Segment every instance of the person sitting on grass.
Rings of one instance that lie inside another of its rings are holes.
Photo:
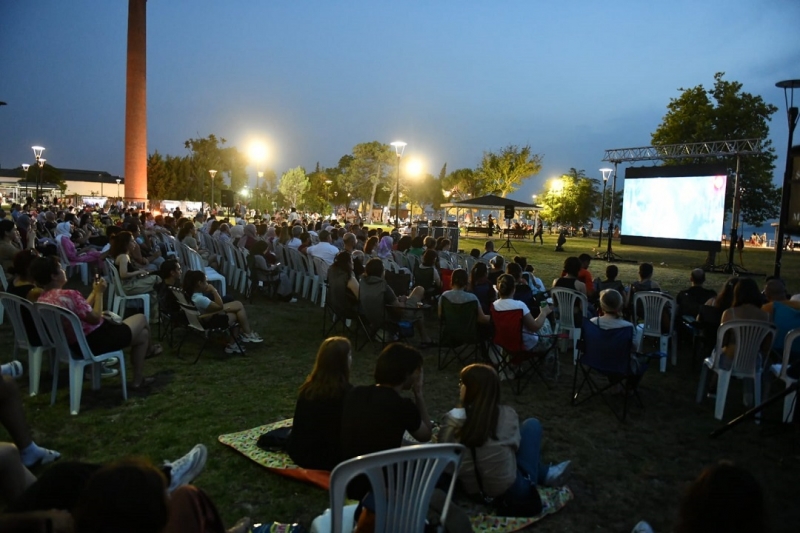
[[[160,344],[152,343],[148,319],[141,313],[134,314],[118,324],[104,318],[101,312],[104,292],[107,286],[105,280],[101,278],[96,281],[88,298],[84,298],[79,291],[63,289],[67,281],[66,275],[57,257],[51,256],[36,259],[31,266],[32,277],[43,292],[38,298],[38,303],[45,303],[64,308],[76,314],[79,319],[89,347],[95,355],[121,350],[130,346],[133,371],[133,389],[137,390],[154,383],[155,377],[144,377],[144,359],[162,354],[163,349]],[[77,341],[71,328],[67,328],[66,333],[72,349],[77,351]]]
[[[653,265],[650,263],[643,263],[639,265],[638,274],[639,279],[631,284],[631,295],[632,295],[640,291],[661,291],[660,285],[654,280],[652,278],[654,271]]]
[[[207,449],[200,443],[184,456],[159,468],[143,458],[126,458],[106,465],[75,462],[59,464],[49,469],[37,480],[28,472],[13,463],[13,456],[8,456],[5,464],[27,487],[21,496],[15,500],[0,519],[0,529],[87,533],[122,531],[141,533],[220,533],[226,531],[212,500],[204,491],[188,484],[202,472],[207,460]],[[226,533],[246,533],[251,521],[245,517]]]
[[[341,440],[342,460],[399,447],[403,444],[403,436],[406,431],[419,442],[428,442],[432,435],[432,425],[423,394],[423,358],[419,351],[408,345],[400,343],[391,343],[382,350],[377,359],[374,374],[375,385],[355,386],[345,397],[342,415]],[[361,499],[368,490],[369,484],[366,480],[357,478],[348,487],[348,497]],[[415,400],[403,397],[403,392],[411,390]]]
[[[376,330],[385,327],[385,306],[399,308],[395,318],[402,317],[409,319],[419,318],[414,322],[416,330],[422,339],[421,347],[426,348],[435,344],[430,337],[424,327],[424,320],[418,311],[401,312],[400,309],[418,309],[425,295],[425,290],[420,286],[415,287],[408,296],[397,297],[392,289],[385,280],[385,271],[383,263],[379,258],[372,258],[366,263],[364,275],[359,282],[359,301],[361,314],[368,319],[371,326]]]
[[[554,485],[567,469],[571,461],[565,461],[554,466],[546,466],[541,459],[542,437],[542,425],[536,418],[529,418],[520,425],[518,415],[512,407],[500,404],[500,379],[494,368],[484,364],[472,364],[462,369],[459,382],[460,390],[459,394],[460,406],[451,410],[444,416],[438,438],[439,443],[460,443],[470,450],[463,455],[457,478],[467,494],[491,498],[515,508],[528,508],[530,517],[540,513],[542,504],[536,487],[540,485]]]
[[[352,388],[349,380],[352,357],[350,340],[343,337],[329,337],[323,341],[318,351],[313,370],[306,378],[300,389],[294,412],[293,427],[286,446],[286,450],[293,461],[302,468],[331,471],[341,460],[341,427],[344,398]]]
[[[627,298],[629,292],[621,281],[618,280],[619,270],[617,266],[612,264],[607,266],[605,271],[606,279],[602,280],[598,277],[594,282],[594,287],[595,291],[598,295],[603,291],[609,289],[613,289],[620,293],[625,300],[624,307],[627,307],[628,303]]]
[[[237,323],[241,330],[240,341],[250,343],[263,343],[262,337],[251,330],[246,312],[242,303],[238,301],[224,302],[216,289],[208,283],[204,271],[189,271],[184,275],[183,284],[184,292],[195,306],[200,314],[200,319],[210,327],[215,328],[225,327]],[[225,348],[226,353],[239,353],[239,344],[233,342]],[[224,317],[224,321],[216,317]]]

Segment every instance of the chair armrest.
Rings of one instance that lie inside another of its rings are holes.
[[[668,354],[664,352],[656,351],[654,352],[643,353],[639,352],[635,352],[631,355],[636,355],[645,357],[649,359],[660,359],[666,357],[667,357]]]

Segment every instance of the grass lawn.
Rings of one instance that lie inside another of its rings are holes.
[[[300,522],[306,525],[327,506],[327,492],[272,474],[216,441],[218,436],[292,416],[297,388],[310,370],[321,338],[322,310],[304,301],[290,305],[259,299],[247,308],[255,328],[266,340],[262,345],[250,345],[247,356],[225,356],[219,346],[208,350],[194,367],[165,350],[165,354],[146,363],[146,374],[157,376],[157,383],[147,395],[134,393],[123,404],[117,379],[106,380],[101,391],[84,390],[81,414],[69,416],[66,378],[62,379],[56,405],[51,408],[48,377],[43,375],[41,395],[24,400],[37,443],[59,450],[66,459],[103,462],[135,453],[159,461],[176,458],[200,441],[209,447],[209,462],[196,484],[211,493],[228,525],[246,514],[261,522]],[[800,456],[798,433],[774,425],[746,423],[716,440],[707,435],[721,424],[714,419],[711,399],[699,405],[693,401],[700,370],[683,350],[677,367],[670,367],[665,375],[651,370],[641,383],[645,410],[633,407],[626,424],[620,424],[599,398],[576,408],[570,405],[573,370],[568,355],[562,355],[562,375],[549,390],[537,380],[518,398],[503,386],[504,402],[513,406],[523,418],[536,416],[545,428],[544,461],[573,460],[572,468],[564,480],[576,497],[564,510],[538,523],[537,531],[629,531],[638,520],[647,519],[657,531],[671,531],[683,488],[708,464],[728,458],[750,469],[764,486],[776,531],[795,531],[800,518],[798,505]],[[615,246],[615,252],[626,258],[655,263],[655,279],[673,294],[686,285],[689,269],[702,263],[704,253]],[[453,365],[441,371],[436,369],[436,349],[426,349],[425,392],[432,416],[438,418],[457,403],[458,368]],[[575,238],[568,241],[565,254],[553,252],[555,237],[550,235],[545,246],[514,242],[520,256],[526,256],[547,285],[559,273],[564,257],[594,250],[596,240]],[[369,347],[353,356],[353,383],[370,384],[376,351]],[[773,251],[746,249],[743,256],[747,268],[771,274]],[[782,272],[792,291],[800,291],[800,254],[786,253]],[[726,420],[743,412],[741,385],[737,380],[730,389]],[[0,340],[6,347],[5,361],[10,358],[12,334],[8,321],[0,327]],[[633,281],[637,265],[620,263],[622,281]],[[459,249],[482,248],[482,239],[461,239]],[[708,286],[718,288],[727,276],[710,273]],[[185,354],[196,354],[197,344],[189,340]],[[605,266],[598,261],[590,268],[597,276]],[[25,395],[28,381],[19,381]],[[429,325],[432,331],[438,327],[432,318]],[[0,428],[0,441],[9,439]],[[778,409],[768,412],[776,419]]]

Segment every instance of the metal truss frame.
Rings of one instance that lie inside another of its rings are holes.
[[[738,155],[755,155],[763,153],[761,139],[755,138],[726,141],[717,141],[628,148],[606,150],[602,160],[614,163],[626,162],[715,157]]]

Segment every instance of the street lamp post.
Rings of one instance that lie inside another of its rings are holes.
[[[331,219],[338,219],[337,211],[338,205],[337,200],[338,202],[338,191],[334,191],[334,201],[332,209]]]
[[[400,141],[391,142],[391,146],[395,147],[397,158],[397,165],[396,188],[396,202],[395,223],[394,225],[395,229],[399,229],[399,195],[400,173],[400,162],[405,148],[407,143]]]
[[[262,170],[257,172],[256,195],[257,193],[256,200],[257,204],[256,207],[257,211],[261,211],[260,205],[261,203],[261,193],[262,195],[264,190],[259,189],[259,181],[263,182],[264,174]]]
[[[332,185],[332,180],[325,180],[324,182],[325,186],[326,198],[326,204],[329,208],[330,206],[329,197],[330,187],[331,183]],[[323,216],[324,218],[324,214],[323,212]]]
[[[120,191],[119,187],[120,187],[121,180],[122,179],[118,178],[115,180],[117,184],[117,198],[119,202],[120,196]]]
[[[22,164],[22,166],[25,176],[25,196],[27,199],[27,192],[28,194],[27,187],[28,189],[27,178],[28,172],[30,165],[26,163],[27,164]]]
[[[539,214],[539,210],[535,207],[534,214],[533,235],[535,235],[536,234],[536,230],[538,226]],[[533,193],[532,197],[533,205],[536,206],[539,205],[536,203],[537,199],[537,195]]]
[[[780,277],[782,253],[784,246],[786,227],[789,221],[789,215],[791,194],[792,176],[792,152],[793,134],[798,121],[798,107],[794,106],[793,95],[794,97],[794,89],[800,88],[800,79],[780,81],[775,85],[784,90],[785,102],[787,109],[787,115],[789,130],[785,170],[782,191],[782,197],[777,239],[776,240],[776,253],[774,271],[774,277]],[[731,242],[731,247],[735,244]]]
[[[42,159],[42,154],[45,148],[41,146],[33,146],[32,149],[34,152],[36,162],[39,168],[39,173],[37,177],[36,188],[36,198],[38,201],[39,193],[39,186],[42,176],[42,170],[44,165],[45,159]]]
[[[599,170],[602,172],[603,186],[600,225],[599,230],[598,247],[600,247],[602,243],[602,237],[604,216],[605,198],[607,181],[613,169],[607,168],[603,168]]]
[[[210,169],[212,170],[208,170],[208,172],[211,178],[211,199],[209,209],[209,213],[210,215],[214,207],[214,192],[213,188],[214,178],[217,174],[217,170],[216,170]]]

